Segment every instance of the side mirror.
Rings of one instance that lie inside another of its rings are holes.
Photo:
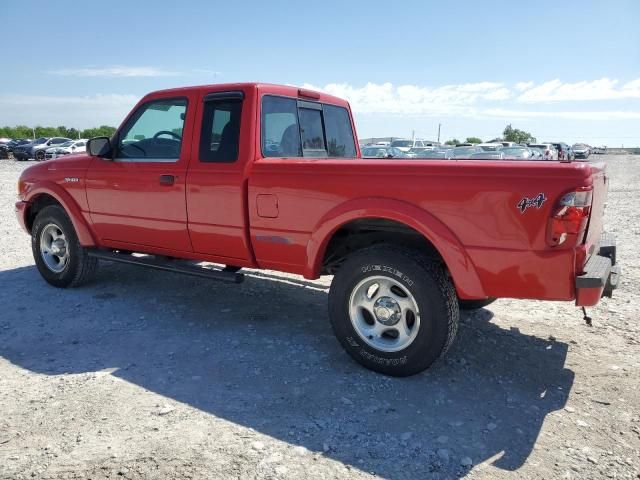
[[[112,158],[112,149],[110,139],[109,137],[96,137],[88,140],[86,146],[86,150],[90,156],[95,156],[110,159]]]

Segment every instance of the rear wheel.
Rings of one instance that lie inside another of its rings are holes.
[[[384,374],[395,376],[406,376],[415,374],[427,368],[449,348],[456,334],[459,314],[455,290],[440,263],[424,256],[420,252],[392,246],[383,245],[369,248],[357,252],[347,259],[335,275],[329,294],[329,316],[335,335],[349,355],[365,367]]]
[[[52,285],[61,288],[78,286],[90,280],[94,275],[97,269],[98,259],[88,256],[87,250],[80,245],[72,223],[65,211],[62,207],[56,205],[43,208],[37,215],[32,228],[32,249],[35,262],[40,273],[45,280]]]
[[[44,150],[37,150],[35,154],[35,160],[39,161],[43,161],[45,158],[45,154]]]

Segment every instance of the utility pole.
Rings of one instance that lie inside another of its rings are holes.
[[[438,129],[437,142],[440,143],[441,124],[440,122],[438,125]]]
[[[415,141],[415,130],[412,130],[412,142]]]
[[[36,136],[35,138],[35,129],[33,126],[32,129],[33,138],[35,141]]]

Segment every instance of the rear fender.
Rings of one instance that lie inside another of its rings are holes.
[[[30,204],[40,195],[49,195],[58,201],[66,212],[72,223],[80,243],[83,247],[95,247],[97,243],[85,216],[73,197],[57,184],[53,182],[40,182],[31,188],[26,193],[24,200]],[[24,211],[27,218],[29,214],[29,207]],[[25,225],[27,224],[25,217]]]
[[[348,201],[338,206],[326,214],[318,223],[307,245],[307,264],[304,271],[305,278],[315,278],[319,276],[322,262],[328,244],[334,233],[342,226],[353,220],[368,218],[380,218],[396,221],[404,224],[420,233],[432,243],[443,259],[453,279],[458,295],[462,298],[482,298],[486,297],[474,265],[463,246],[451,230],[433,215],[413,205],[398,200],[382,198],[365,198]]]

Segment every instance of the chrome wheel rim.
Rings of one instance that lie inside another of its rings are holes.
[[[43,229],[40,235],[40,250],[41,256],[47,268],[53,272],[58,273],[62,272],[67,266],[69,259],[69,252],[67,239],[60,227],[54,224],[48,224]]]
[[[403,284],[389,277],[383,276],[372,276],[364,279],[357,284],[351,294],[349,302],[349,314],[352,325],[360,338],[370,346],[378,350],[386,352],[395,352],[405,349],[416,339],[420,326],[420,313],[415,298]]]

